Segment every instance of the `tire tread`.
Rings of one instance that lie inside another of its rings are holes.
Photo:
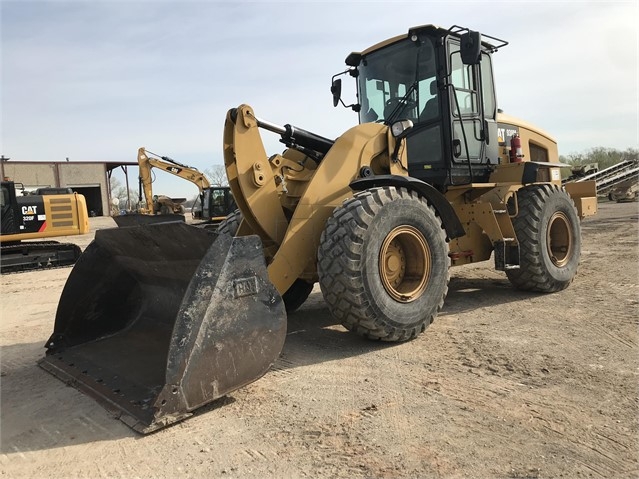
[[[568,281],[560,281],[552,277],[543,263],[544,244],[538,240],[542,226],[542,219],[546,203],[554,196],[566,198],[573,210],[573,218],[578,218],[576,209],[573,201],[564,189],[552,184],[543,184],[526,186],[518,191],[519,212],[513,222],[520,248],[520,268],[505,271],[512,285],[521,290],[550,293],[563,290],[572,282],[572,278]],[[578,237],[573,240],[580,241]]]
[[[388,324],[383,316],[376,311],[368,301],[359,275],[360,267],[363,260],[363,234],[371,224],[374,217],[386,204],[401,198],[409,198],[420,203],[441,223],[434,210],[426,201],[415,193],[402,188],[380,187],[364,191],[345,201],[341,207],[337,208],[327,222],[321,237],[318,253],[318,270],[322,292],[332,314],[348,329],[360,335],[373,340],[394,341],[406,341],[414,338],[425,330],[433,321],[443,306],[448,287],[449,273],[447,268],[443,295],[437,301],[437,306],[433,314],[418,326],[402,328]],[[445,244],[446,238],[444,229],[441,227],[441,239]],[[355,230],[361,230],[359,234]]]

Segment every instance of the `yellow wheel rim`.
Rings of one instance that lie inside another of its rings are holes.
[[[391,231],[384,240],[379,255],[379,271],[382,284],[390,296],[398,302],[408,303],[417,299],[424,293],[427,285],[431,267],[431,255],[429,246],[423,234],[417,229],[411,226],[399,226]]]
[[[567,216],[562,212],[555,212],[550,219],[547,231],[546,245],[549,256],[553,264],[558,267],[564,267],[570,260],[572,255],[573,243],[572,231],[570,221]]]

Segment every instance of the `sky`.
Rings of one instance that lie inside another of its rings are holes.
[[[226,111],[243,103],[251,105],[258,117],[280,125],[288,123],[333,139],[357,123],[357,115],[349,109],[333,107],[330,89],[331,76],[345,69],[345,57],[352,51],[360,51],[384,39],[403,34],[412,26],[433,24],[445,27],[460,25],[510,42],[493,57],[499,108],[540,127],[557,139],[561,155],[580,153],[597,146],[621,149],[638,148],[638,35],[639,1],[437,2],[354,2],[132,1],[60,1],[0,0],[0,122],[0,154],[17,161],[136,161],[139,146],[204,170],[223,164],[222,135]],[[161,172],[157,173],[153,193],[194,198],[198,188],[186,181]],[[283,151],[276,134],[262,133],[269,155]],[[355,86],[349,76],[344,78],[343,97],[354,99]]]

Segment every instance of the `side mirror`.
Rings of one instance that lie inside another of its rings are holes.
[[[413,122],[410,120],[400,120],[392,124],[391,128],[391,132],[394,137],[399,140],[405,137],[413,127]]]
[[[480,63],[481,57],[481,33],[473,31],[469,31],[461,35],[460,40],[460,51],[462,62],[466,65],[475,65]]]
[[[393,123],[390,129],[391,133],[396,140],[394,150],[392,154],[391,158],[393,162],[399,162],[399,151],[402,140],[406,137],[413,127],[413,122],[410,120],[401,120]]]
[[[335,108],[338,104],[341,98],[341,90],[342,84],[341,79],[337,78],[339,79],[333,79],[332,85],[331,88],[331,92],[333,96],[333,104]]]

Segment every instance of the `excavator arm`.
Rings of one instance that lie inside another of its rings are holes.
[[[203,173],[193,167],[182,164],[166,156],[160,157],[149,156],[149,152],[142,146],[138,151],[138,158],[140,185],[143,192],[146,203],[146,208],[142,209],[142,214],[153,214],[153,202],[152,179],[151,172],[152,168],[157,168],[191,182],[198,187],[200,194],[206,189],[210,187],[210,183]],[[140,201],[142,200],[140,195]]]

